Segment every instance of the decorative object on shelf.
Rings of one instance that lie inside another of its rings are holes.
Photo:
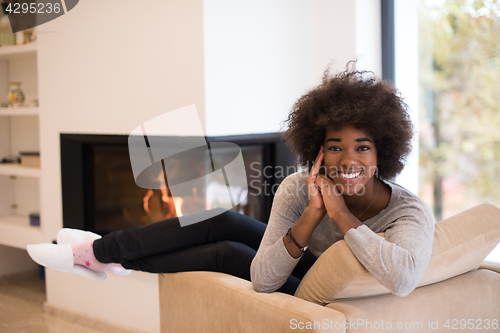
[[[32,38],[33,28],[30,29],[28,29],[21,31],[19,31],[15,33],[16,38],[15,38],[17,46],[30,43],[32,40]]]
[[[33,32],[34,28],[29,29],[23,30],[23,43],[26,44],[31,43],[32,41]]]
[[[39,212],[34,212],[30,214],[29,215],[30,225],[33,226],[40,226],[40,217]]]
[[[0,46],[16,45],[16,35],[12,30],[9,19],[5,10],[6,6],[6,4],[2,3],[2,7],[3,15],[0,19]]]
[[[16,33],[16,45],[20,45],[24,44],[24,36],[23,31],[19,31],[17,32]]]
[[[40,167],[40,153],[38,152],[20,152],[21,160],[21,166],[38,167]]]
[[[21,163],[21,158],[18,156],[13,155],[9,155],[9,156],[4,157],[0,160],[0,164],[17,164]]]
[[[8,97],[9,101],[12,106],[21,106],[24,104],[25,98],[23,91],[21,89],[21,83],[19,82],[11,82]]]
[[[32,29],[30,40],[30,42],[35,42],[37,38],[37,28],[35,27],[33,28]]]

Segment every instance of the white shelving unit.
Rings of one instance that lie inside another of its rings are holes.
[[[3,116],[38,116],[39,114],[39,108],[37,107],[18,107],[14,108],[11,107],[7,108],[0,108],[0,117]]]
[[[30,225],[28,216],[14,215],[9,216],[4,216],[0,217],[0,244],[17,248],[25,249],[28,244],[43,243],[43,230],[39,227]]]
[[[40,178],[41,174],[41,170],[40,168],[23,166],[16,164],[0,164],[0,175],[11,176],[27,177],[36,178]]]
[[[36,42],[31,43],[17,46],[6,46],[0,47],[0,60],[9,60],[18,58],[20,56],[27,54],[36,54],[37,50],[37,46]]]
[[[43,226],[30,226],[29,213],[40,210],[40,188],[41,168],[23,166],[16,164],[0,164],[0,244],[25,250],[27,244],[44,242]],[[39,136],[39,108],[34,106],[0,108],[0,158],[11,155],[18,156],[20,151],[40,151]],[[9,82],[21,82],[26,98],[26,103],[32,103],[38,96],[37,49],[37,43],[24,44],[26,45],[0,47],[0,102],[5,103],[7,99]]]

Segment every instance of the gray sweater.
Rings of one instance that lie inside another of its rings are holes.
[[[343,238],[355,256],[368,271],[384,286],[397,296],[406,296],[415,288],[428,266],[431,254],[435,223],[431,209],[424,201],[396,183],[389,181],[383,181],[391,187],[391,197],[387,207],[374,217],[363,222],[363,225],[355,229],[350,229],[344,237],[337,225],[326,215],[313,233],[307,245],[313,254],[318,257],[329,247]],[[298,172],[287,177],[281,184],[275,196],[269,222],[257,253],[251,265],[251,278],[254,289],[259,292],[271,292],[280,288],[286,281],[300,259],[291,257],[283,243],[282,238],[286,233],[298,220],[309,203],[306,181],[308,172]],[[385,232],[385,238],[378,236],[379,232]]]

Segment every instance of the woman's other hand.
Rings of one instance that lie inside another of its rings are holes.
[[[323,203],[328,214],[331,219],[335,221],[339,213],[345,212],[349,212],[344,200],[343,195],[340,191],[336,183],[331,179],[323,175],[319,175],[316,179],[315,184],[321,191],[322,195]]]
[[[323,160],[324,154],[324,149],[322,145],[307,179],[307,183],[309,199],[309,204],[302,213],[298,221],[293,226],[291,229],[291,233],[296,241],[292,243],[291,237],[286,235],[282,237],[285,248],[293,258],[299,258],[302,254],[302,250],[299,248],[306,245],[315,229],[322,221],[326,213],[326,209],[323,202],[323,198],[315,183],[317,181]],[[298,247],[295,243],[296,242],[300,245]]]
[[[320,150],[312,167],[309,175],[307,180],[307,184],[309,196],[309,209],[315,211],[323,216],[326,214],[326,209],[320,189],[316,183],[318,178],[319,178],[323,160],[324,156],[324,146],[321,146]]]

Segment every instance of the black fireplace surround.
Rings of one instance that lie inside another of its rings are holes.
[[[176,216],[172,203],[174,198],[167,197],[166,191],[142,189],[135,184],[128,148],[128,135],[60,134],[63,216],[63,227],[81,229],[103,234],[114,231],[155,222],[170,217]],[[247,199],[244,205],[239,205],[233,209],[266,223],[269,218],[272,203],[277,187],[286,176],[296,171],[295,156],[281,139],[280,133],[206,137],[207,143],[228,142],[238,145],[241,149],[249,186]],[[193,161],[180,161],[180,169],[192,167]],[[161,137],[166,143],[174,142],[179,137]],[[183,207],[193,205],[193,199],[184,200]]]

